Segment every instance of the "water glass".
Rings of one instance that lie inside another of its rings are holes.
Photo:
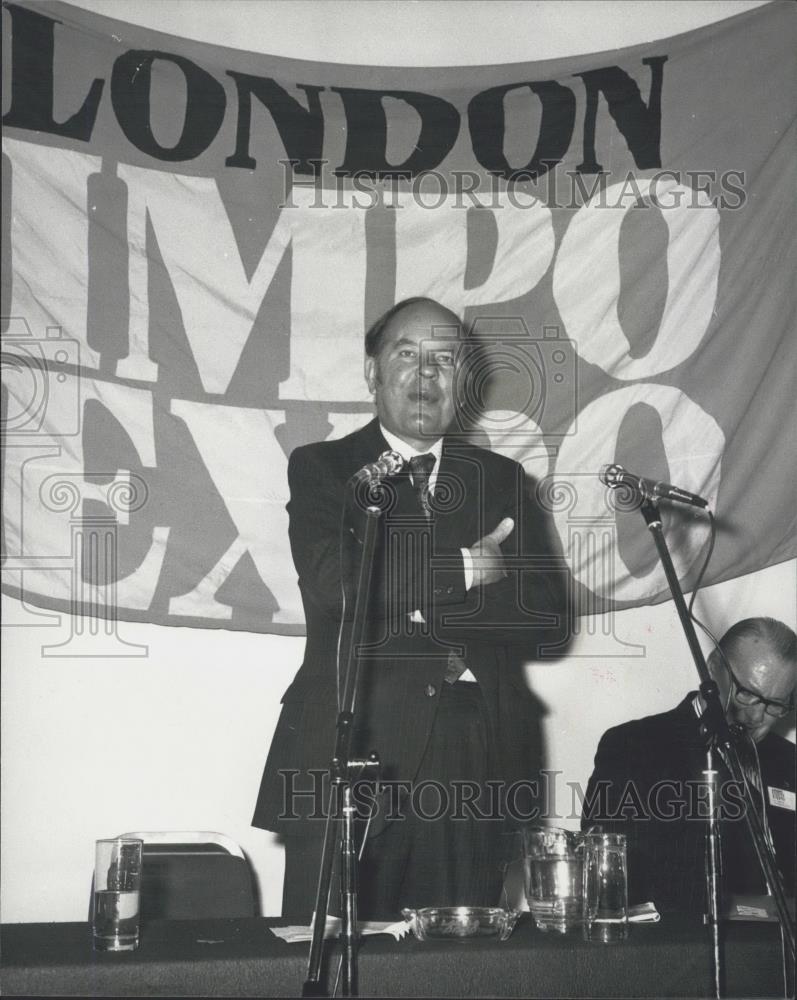
[[[584,836],[585,853],[583,875],[583,922],[585,939],[607,943],[623,942],[628,936],[628,903],[626,838],[624,834],[592,833]]]
[[[579,832],[555,828],[524,830],[524,854],[526,881],[526,893],[530,910],[538,928],[545,931],[552,930],[563,933],[580,926],[582,921],[583,862],[583,838]]]
[[[131,951],[138,947],[143,840],[133,838],[114,838],[96,840],[93,907],[92,914],[93,946],[96,951]]]

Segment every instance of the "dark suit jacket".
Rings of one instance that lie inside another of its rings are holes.
[[[361,682],[352,750],[359,755],[378,750],[384,778],[413,781],[434,723],[449,649],[455,649],[480,682],[494,739],[491,773],[506,782],[533,777],[539,764],[538,709],[522,678],[522,660],[539,655],[539,647],[563,645],[568,634],[564,577],[560,563],[556,572],[541,518],[528,497],[522,468],[507,458],[446,437],[432,503],[436,514],[427,525],[406,473],[388,480],[393,505],[380,522],[379,552],[370,593],[370,649],[361,662]],[[342,439],[296,448],[289,459],[290,539],[306,616],[307,638],[304,662],[283,698],[283,708],[267,761],[252,824],[288,835],[320,832],[318,824],[284,818],[284,771],[297,771],[293,788],[315,787],[305,773],[328,768],[334,745],[338,690],[336,659],[344,591],[346,625],[351,624],[364,515],[350,502],[343,516],[347,479],[388,448],[376,420]],[[515,529],[502,547],[511,568],[506,580],[466,593],[461,551],[492,530],[505,515],[515,519]],[[297,802],[294,812],[304,816],[316,805],[309,800]],[[427,627],[409,622],[413,609],[421,610]],[[349,635],[345,628],[341,648],[345,650]]]
[[[629,899],[632,903],[652,900],[660,910],[675,909],[703,912],[706,904],[704,869],[706,824],[697,786],[705,763],[705,752],[693,703],[694,691],[672,711],[625,723],[607,731],[600,740],[584,803],[582,828],[597,822],[608,832],[623,832],[628,838]],[[768,820],[788,895],[794,895],[795,863],[795,812],[770,804],[768,786],[795,792],[795,745],[771,732],[757,747],[761,768]],[[722,849],[723,887],[726,893],[762,893],[766,890],[747,831],[740,798],[724,768],[720,768],[720,803],[725,816],[720,825]]]

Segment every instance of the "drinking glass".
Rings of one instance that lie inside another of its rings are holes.
[[[628,934],[628,904],[626,838],[624,834],[592,833],[584,836],[585,851],[583,875],[583,897],[584,935],[587,940],[608,943],[624,941]]]
[[[140,896],[143,840],[131,838],[115,838],[96,840],[92,924],[94,949],[100,951],[130,951],[138,947],[139,937]]]

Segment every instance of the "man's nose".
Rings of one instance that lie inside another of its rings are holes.
[[[437,378],[439,374],[439,368],[435,359],[431,356],[430,356],[420,358],[419,367],[419,375],[424,378]]]
[[[761,703],[748,707],[746,714],[750,722],[756,725],[761,725],[766,719],[765,705]]]

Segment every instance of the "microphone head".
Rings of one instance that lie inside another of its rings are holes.
[[[404,465],[404,458],[397,452],[392,450],[388,450],[381,455],[378,461],[384,464],[387,475],[393,475],[401,471]]]
[[[601,482],[608,487],[614,488],[621,484],[621,476],[625,471],[621,465],[617,464],[609,464],[601,467],[598,475]]]
[[[391,450],[387,450],[380,455],[376,461],[366,465],[357,472],[348,480],[348,484],[354,486],[361,484],[375,484],[381,481],[384,477],[392,475],[402,470],[404,461],[400,454]]]

